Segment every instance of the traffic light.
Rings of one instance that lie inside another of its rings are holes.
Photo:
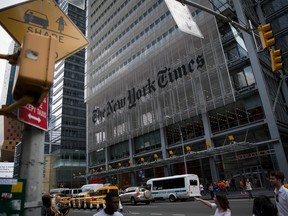
[[[272,72],[274,72],[279,70],[283,68],[282,58],[281,54],[281,50],[279,49],[277,50],[270,50],[270,56],[271,60]]]
[[[267,24],[258,26],[258,30],[261,42],[263,49],[265,49],[269,47],[270,47],[275,44],[275,38],[274,38],[270,23]]]
[[[35,106],[39,106],[47,94],[48,94],[49,90],[53,83],[56,51],[56,38],[49,36],[45,36],[28,32],[25,34],[20,50],[20,54],[17,61],[17,67],[14,81],[13,90],[13,98],[17,101],[27,96],[34,98],[31,104]]]

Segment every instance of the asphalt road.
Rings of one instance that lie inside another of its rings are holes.
[[[133,216],[131,215],[140,216],[194,216],[192,215],[199,216],[214,216],[214,210],[210,208],[199,202],[192,201],[180,202],[171,203],[167,201],[157,201],[149,205],[139,204],[133,206],[129,204],[124,204],[123,207],[123,212],[122,212],[124,216]],[[245,199],[234,199],[230,201],[230,206],[232,210],[232,216],[248,216],[252,215],[252,210],[253,200]],[[87,209],[71,209],[69,216],[91,216],[97,212],[95,209],[91,210]]]

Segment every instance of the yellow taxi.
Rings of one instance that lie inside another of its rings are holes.
[[[119,191],[117,186],[109,186],[111,185],[107,186],[101,187],[95,192],[96,191],[92,191],[82,192],[78,194],[73,198],[70,199],[70,206],[73,208],[97,208],[103,207],[103,203],[106,204],[105,197],[106,199],[106,194],[112,191],[116,191],[114,192],[119,193],[118,191]]]
[[[112,191],[118,194],[119,192],[119,190],[117,186],[113,186],[109,185],[110,186],[105,186],[100,188],[95,192],[93,196],[92,195],[91,193],[89,202],[87,199],[87,203],[88,201],[90,205],[90,200],[92,201],[92,205],[97,208],[97,206],[103,206],[103,201],[105,205],[106,203],[105,199],[107,194],[107,193],[112,192]]]

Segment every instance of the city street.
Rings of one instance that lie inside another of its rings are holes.
[[[167,201],[157,201],[148,205],[142,204],[138,204],[135,206],[128,204],[123,205],[123,216],[127,215],[148,216],[153,216],[157,215],[159,216],[163,215],[168,216],[189,216],[193,215],[198,216],[207,216],[214,215],[214,210],[198,202],[191,201],[183,202],[179,202],[171,203]],[[230,204],[232,211],[233,216],[252,215],[252,210],[253,200],[245,199],[234,199],[230,200]],[[79,209],[72,209],[69,215],[74,216],[86,216],[95,214],[97,212],[95,209],[91,210],[85,209],[87,210]]]

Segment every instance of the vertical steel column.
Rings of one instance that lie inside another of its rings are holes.
[[[211,147],[214,147],[214,144],[212,140],[211,139],[211,129],[207,113],[202,113],[202,121],[203,123],[205,136],[204,137],[206,141],[210,141],[211,143]],[[209,158],[209,162],[210,168],[212,179],[213,182],[218,182],[220,179],[218,167],[216,165],[215,161],[215,157],[217,157],[218,156],[214,156]]]

